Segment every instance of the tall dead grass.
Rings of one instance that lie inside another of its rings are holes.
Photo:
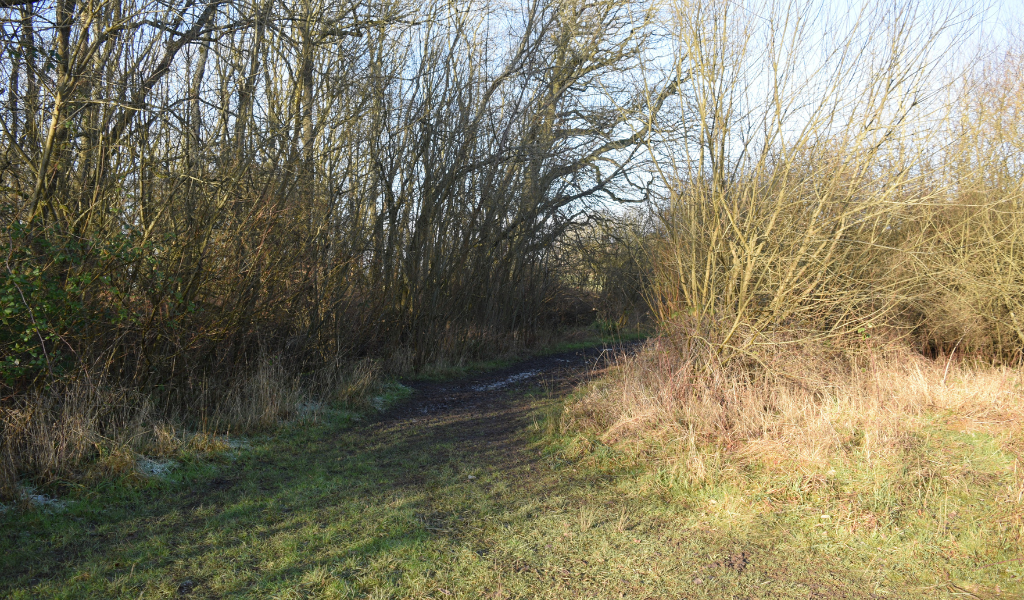
[[[380,377],[377,365],[371,361],[335,362],[309,375],[289,372],[278,357],[265,357],[237,377],[225,382],[202,380],[168,398],[158,393],[145,393],[132,388],[114,386],[86,378],[57,382],[46,390],[16,397],[0,406],[0,498],[17,498],[20,482],[46,483],[58,480],[86,480],[135,473],[140,457],[171,457],[186,452],[204,452],[227,448],[227,436],[266,431],[290,420],[314,418],[324,406],[363,411],[370,406],[367,399]]]
[[[140,406],[132,415],[120,414],[107,421],[104,416],[123,404],[115,391],[105,398],[98,398],[94,389],[84,384],[54,389],[49,394],[35,394],[17,399],[13,406],[0,408],[0,430],[2,442],[0,449],[0,493],[7,497],[14,496],[17,477],[20,472],[30,471],[46,479],[66,474],[72,465],[80,464],[84,458],[93,454],[97,445],[104,440],[104,428],[98,427],[98,423],[108,421],[135,421],[146,412],[146,407]]]
[[[137,453],[161,456],[173,454],[198,440],[177,430],[161,417],[150,398],[134,390],[106,386],[85,380],[57,383],[46,391],[16,397],[11,404],[0,408],[0,497],[17,498],[19,479],[26,478],[36,483],[65,479],[90,479],[129,472],[135,468]]]
[[[943,419],[956,428],[1017,433],[1024,419],[1024,372],[1019,367],[976,365],[958,358],[929,359],[898,342],[857,341],[845,347],[819,342],[779,344],[758,363],[722,365],[713,352],[703,352],[695,346],[682,353],[663,336],[648,343],[638,355],[621,360],[613,375],[565,411],[564,425],[598,434],[606,442],[646,444],[655,439],[681,443],[691,449],[694,461],[723,452],[772,464],[822,466],[856,451],[872,459],[899,452],[913,433],[932,420]],[[700,472],[702,464],[690,465]]]

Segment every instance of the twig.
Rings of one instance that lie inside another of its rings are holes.
[[[948,373],[949,368],[952,360],[959,345],[962,341],[964,336],[961,337],[956,344],[953,349],[946,363],[943,377],[941,382],[941,386],[945,388],[945,383]]]

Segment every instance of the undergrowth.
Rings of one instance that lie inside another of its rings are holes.
[[[481,399],[479,407],[396,418],[361,426],[337,410],[325,410],[317,420],[251,438],[249,449],[213,452],[208,459],[186,463],[169,478],[129,485],[113,482],[69,495],[78,500],[61,509],[0,513],[0,592],[15,598],[180,596],[199,597],[439,598],[893,598],[1018,597],[1023,591],[1020,438],[1014,422],[998,417],[1014,412],[1014,373],[924,359],[898,368],[868,354],[848,355],[848,365],[823,361],[848,380],[855,365],[861,374],[819,401],[817,420],[854,414],[849,395],[871,387],[879,375],[909,377],[921,370],[921,388],[897,379],[890,395],[875,399],[858,396],[861,407],[879,407],[860,422],[864,434],[841,432],[838,445],[827,441],[793,448],[754,442],[817,432],[791,413],[777,415],[775,431],[706,429],[672,427],[670,418],[650,419],[608,435],[614,411],[598,422],[594,404],[606,402],[648,360],[661,341],[653,340],[648,349],[568,394],[533,388]],[[938,383],[953,391],[940,406],[932,396],[910,411],[914,395]],[[737,371],[723,376],[735,393],[756,380],[735,381]],[[904,356],[896,347],[877,351]]]
[[[563,453],[598,465],[602,447],[626,454],[644,466],[636,485],[674,498],[712,522],[738,532],[748,531],[767,520],[779,523],[790,544],[803,544],[834,554],[838,547],[854,549],[870,564],[890,564],[892,571],[883,577],[890,590],[935,589],[987,597],[1022,588],[1024,549],[1024,375],[1020,368],[998,367],[951,357],[925,358],[897,342],[817,343],[781,345],[759,362],[721,364],[713,354],[684,353],[659,337],[568,402],[564,413],[547,426],[565,437]]]
[[[139,461],[151,458],[172,458],[181,453],[205,449],[215,451],[233,437],[272,432],[288,422],[316,422],[325,410],[340,410],[355,415],[378,414],[408,396],[411,391],[396,378],[445,379],[505,366],[527,355],[559,352],[586,347],[608,339],[595,327],[581,327],[542,337],[540,347],[507,352],[487,361],[470,361],[463,357],[436,361],[416,370],[399,356],[388,361],[339,359],[309,373],[293,372],[280,357],[266,356],[234,377],[221,381],[210,379],[186,382],[185,393],[160,389],[144,392],[128,387],[117,387],[84,377],[63,379],[45,390],[14,397],[0,405],[0,500],[24,500],[27,489],[97,484],[100,480],[130,475],[139,470]],[[639,339],[641,332],[619,334],[614,339]]]

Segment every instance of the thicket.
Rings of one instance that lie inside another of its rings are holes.
[[[563,424],[614,441],[667,444],[689,483],[697,485],[730,462],[835,465],[854,457],[885,458],[907,451],[934,411],[967,422],[986,420],[998,434],[1019,435],[1024,302],[1022,210],[1024,206],[1023,50],[1018,39],[958,62],[946,59],[963,56],[964,12],[937,12],[913,4],[867,5],[861,14],[830,14],[828,7],[808,2],[671,2],[670,37],[678,63],[672,96],[649,142],[649,156],[660,194],[650,210],[656,224],[642,240],[653,272],[648,294],[662,335],[567,409]]]
[[[650,154],[664,194],[657,210],[661,226],[649,246],[655,271],[653,301],[668,335],[681,346],[698,345],[715,350],[716,359],[753,358],[780,343],[780,334],[801,340],[869,333],[874,327],[898,327],[935,352],[949,352],[956,346],[999,361],[1019,360],[1022,339],[1013,331],[1022,298],[1016,246],[1022,241],[1020,227],[1022,122],[1020,118],[1019,49],[958,64],[945,60],[962,41],[964,13],[926,10],[909,2],[893,8],[867,4],[861,14],[837,14],[812,2],[768,2],[745,5],[681,1],[672,4],[672,41],[680,59],[675,84],[680,92],[650,141]]]
[[[2,236],[0,379],[8,482],[20,467],[12,463],[31,420],[45,420],[64,400],[42,400],[73,384],[137,390],[165,412],[196,415],[200,406],[230,414],[246,396],[230,392],[233,379],[243,380],[266,362],[303,377],[372,356],[401,369],[443,360],[458,361],[527,345],[561,323],[591,318],[593,289],[574,289],[569,233],[585,230],[595,202],[620,195],[642,131],[621,131],[642,98],[622,79],[649,48],[651,9],[620,2],[527,2],[510,11],[491,4],[321,1],[18,1],[0,3],[3,82],[0,221]]]
[[[529,0],[520,4],[334,0],[96,0],[0,0],[0,85],[8,97],[0,105],[0,254],[0,395],[3,484],[9,489],[18,473],[59,473],[78,459],[40,459],[43,423],[78,432],[66,457],[94,454],[128,424],[163,419],[260,427],[314,397],[350,399],[379,365],[398,370],[530,345],[552,328],[597,317],[605,330],[621,329],[650,305],[675,353],[725,364],[760,365],[782,344],[891,330],[907,331],[929,352],[968,351],[997,362],[1019,362],[1024,341],[1024,275],[1017,255],[1021,240],[1022,131],[1020,46],[962,65],[952,60],[967,38],[973,15],[914,4],[865,3],[852,13],[807,0],[626,2],[621,0]],[[636,211],[607,210],[610,203],[642,204]]]

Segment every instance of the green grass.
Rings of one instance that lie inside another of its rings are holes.
[[[167,480],[124,480],[70,494],[73,503],[62,513],[11,511],[0,516],[0,595],[13,598],[155,598],[190,593],[190,597],[300,598],[812,598],[1024,597],[1024,569],[1021,562],[1021,511],[1012,455],[999,438],[947,430],[939,419],[886,464],[854,458],[821,472],[799,473],[740,462],[719,453],[705,455],[707,478],[700,482],[670,447],[627,452],[587,437],[558,432],[561,398],[535,390],[501,406],[435,416],[355,424],[341,413],[324,413],[321,422],[290,425],[271,436],[252,439],[250,448],[202,458],[191,457]]]
[[[385,412],[394,406],[409,398],[413,393],[412,389],[396,381],[392,381],[384,380],[377,383],[369,400],[370,404],[378,411]]]
[[[582,350],[604,344],[612,344],[626,342],[642,341],[650,337],[650,333],[641,329],[611,333],[605,333],[592,328],[593,334],[580,340],[561,342],[542,349],[536,355],[544,356],[566,352]]]

